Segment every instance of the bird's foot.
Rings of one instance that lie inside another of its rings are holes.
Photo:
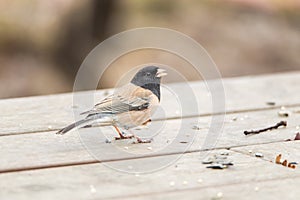
[[[142,143],[150,143],[154,140],[152,138],[150,139],[142,139],[138,137],[136,137],[136,141],[134,142],[133,143],[133,144]]]
[[[134,138],[134,135],[124,135],[124,133],[123,133],[118,136],[120,137],[115,137],[115,140],[130,139]]]

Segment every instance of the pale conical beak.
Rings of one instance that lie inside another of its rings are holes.
[[[160,77],[159,78],[167,75],[167,74],[166,70],[162,69],[157,69],[156,77]]]

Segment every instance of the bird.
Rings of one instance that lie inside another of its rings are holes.
[[[153,115],[159,104],[161,99],[161,81],[162,77],[167,75],[166,70],[155,66],[146,66],[139,70],[134,76],[129,83],[116,89],[113,94],[105,98],[94,106],[91,110],[81,113],[81,115],[87,115],[84,119],[77,121],[58,131],[56,134],[64,134],[75,129],[89,127],[96,123],[100,126],[112,126],[117,132],[119,136],[114,138],[117,139],[115,140],[136,138],[138,143],[147,143],[151,141],[143,140],[133,134],[127,135],[121,130],[128,130],[135,127],[148,124],[151,120],[151,116]]]

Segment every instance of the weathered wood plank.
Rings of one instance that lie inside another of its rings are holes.
[[[0,122],[0,135],[15,134],[44,131],[55,130],[64,126],[74,120],[74,111],[78,112],[89,109],[83,105],[72,105],[73,98],[72,94],[62,94],[58,95],[2,100],[0,102],[1,119]],[[250,77],[224,79],[224,85],[226,96],[226,108],[227,112],[236,112],[248,110],[263,109],[271,107],[265,104],[268,101],[275,101],[277,106],[299,104],[300,100],[300,95],[294,91],[299,91],[300,87],[299,71],[291,73]],[[212,107],[211,98],[204,82],[189,83],[197,98],[199,114],[195,108],[195,105],[186,106],[184,110],[183,116],[208,115],[212,113]],[[177,100],[172,93],[165,88],[163,92],[162,101],[162,107],[166,113],[159,112],[154,118],[175,118],[181,115]],[[184,94],[185,87],[184,84],[169,84],[168,87],[175,91]],[[113,91],[107,90],[110,92],[102,91],[97,91],[96,98],[98,101]],[[92,94],[89,92],[78,93],[83,96]]]
[[[229,151],[229,158],[233,160],[235,165],[225,170],[214,170],[208,169],[203,165],[199,159],[199,153],[192,153],[186,154],[175,164],[154,173],[146,174],[142,174],[138,176],[126,173],[117,172],[109,168],[102,164],[95,164],[57,168],[0,174],[0,186],[1,190],[0,199],[52,199],[57,198],[80,199],[105,199],[110,198],[149,197],[162,195],[165,193],[170,194],[183,192],[188,197],[194,195],[193,191],[198,191],[197,197],[201,198],[201,191],[203,191],[203,197],[213,196],[216,195],[216,191],[223,192],[225,197],[244,197],[236,194],[229,188],[246,188],[241,194],[256,195],[253,191],[257,185],[260,189],[258,192],[264,191],[264,185],[266,180],[277,180],[273,183],[278,183],[279,180],[291,178],[298,183],[300,176],[299,170],[294,170],[282,167],[266,161],[235,152]],[[151,160],[154,158],[144,158],[136,160],[140,163],[150,163],[145,160]],[[128,165],[128,159],[121,161],[116,161],[121,165]],[[289,188],[289,185],[284,185],[279,186]],[[290,180],[282,183],[292,183]],[[279,195],[275,190],[273,195]],[[215,150],[212,154],[218,153]],[[236,186],[241,185],[241,187]]]
[[[231,114],[226,116],[223,133],[218,136],[208,132],[209,124],[212,117],[191,118],[171,120],[166,120],[165,123],[160,121],[153,122],[149,128],[142,131],[137,130],[133,131],[140,136],[149,136],[153,135],[154,139],[151,144],[131,144],[132,140],[122,141],[112,141],[112,143],[105,143],[106,138],[112,139],[117,134],[110,128],[101,128],[81,129],[80,136],[75,132],[70,133],[63,136],[55,135],[53,131],[33,134],[2,136],[0,140],[0,154],[1,158],[0,167],[0,171],[10,171],[34,168],[40,168],[67,165],[90,163],[98,161],[84,148],[86,147],[103,162],[147,156],[156,156],[170,154],[176,154],[180,155],[186,151],[200,151],[203,147],[216,148],[227,148],[284,141],[295,136],[295,130],[299,123],[299,113],[293,113],[292,111],[300,109],[300,107],[295,107],[291,110],[292,115],[288,118],[282,118],[277,115],[277,109],[244,113]],[[283,119],[288,121],[288,127],[275,130],[251,136],[245,136],[243,133],[244,130],[259,128],[274,124]],[[204,141],[208,138],[218,141],[216,145],[208,146]],[[154,130],[160,130],[156,136]],[[200,130],[194,130],[195,125]],[[236,122],[231,120],[236,118]],[[180,127],[182,130],[178,131]]]
[[[296,169],[294,175],[287,177],[277,178],[269,176],[272,174],[282,173],[277,170],[271,170],[266,173],[265,180],[257,180],[243,181],[236,183],[224,185],[222,182],[216,182],[215,185],[206,187],[201,185],[190,189],[185,190],[185,189],[174,191],[160,192],[143,196],[138,194],[129,197],[124,199],[137,199],[141,198],[146,199],[183,199],[188,197],[188,199],[271,199],[299,199],[300,192],[298,187],[300,183],[299,169]],[[275,159],[278,154],[282,154],[282,161],[286,159],[289,162],[300,162],[300,141],[291,141],[289,142],[285,142],[265,144],[254,145],[241,147],[231,148],[232,151],[239,152],[252,157],[255,158],[255,153],[259,152],[263,154],[264,158],[258,158],[256,159],[264,160],[276,166]],[[253,163],[248,163],[248,165],[253,167],[252,169],[245,171],[244,176],[248,176],[253,173],[261,174],[262,168],[269,168],[269,165],[258,167]],[[285,166],[277,165],[279,167],[286,168]],[[217,198],[221,193],[222,198]]]
[[[212,187],[201,187],[201,186],[186,190],[170,191],[163,193],[159,193],[141,196],[138,194],[125,198],[113,198],[116,199],[123,199],[127,200],[132,199],[158,200],[171,199],[188,199],[192,200],[223,199],[233,200],[234,199],[238,200],[240,199],[247,200],[260,199],[269,200],[280,199],[299,200],[299,191],[300,177],[289,177],[291,178],[270,179],[265,181],[245,182],[221,186],[217,184]]]
[[[272,163],[277,154],[282,153],[284,159],[291,161],[300,161],[300,148],[299,141],[283,142],[287,139],[292,139],[299,128],[300,107],[296,106],[300,99],[296,92],[299,88],[299,73],[294,74],[290,73],[281,75],[226,80],[226,94],[231,97],[227,100],[227,110],[233,113],[226,116],[223,134],[218,137],[218,144],[209,147],[222,149],[211,154],[222,151],[226,148],[231,148],[229,157],[234,161],[234,166],[225,170],[208,170],[201,162],[201,158],[206,155],[207,151],[197,152],[202,149],[207,138],[219,136],[209,132],[211,117],[211,109],[204,83],[191,83],[199,98],[201,114],[208,116],[168,120],[154,121],[148,130],[134,132],[143,136],[154,134],[154,141],[150,144],[143,144],[133,145],[126,141],[114,141],[110,143],[105,143],[106,137],[111,138],[115,135],[110,128],[103,128],[83,129],[80,137],[74,132],[61,137],[54,134],[52,130],[72,121],[72,96],[68,94],[0,101],[0,108],[3,121],[0,122],[0,148],[1,161],[0,166],[0,175],[0,199],[46,199],[60,198],[77,199],[136,198],[155,199],[176,197],[204,199],[216,197],[218,192],[222,192],[225,199],[249,199],[275,197],[295,198],[299,194],[296,187],[300,182],[300,172],[298,168],[294,170]],[[244,136],[243,131],[272,125],[281,120],[288,120],[288,127],[251,136]],[[266,101],[274,101],[279,105],[288,105],[292,115],[286,119],[277,115],[278,108],[272,108],[265,104]],[[176,118],[178,114],[175,101],[169,100],[162,103],[166,108],[166,114],[164,118]],[[129,172],[150,171],[159,167],[167,167],[154,173],[135,175],[117,172],[111,168]],[[100,158],[102,164],[92,164],[98,161],[87,151],[86,147]],[[195,114],[192,107],[185,112],[185,116],[191,116]],[[257,158],[252,155],[256,152],[264,153],[264,158]],[[78,110],[86,110],[80,105],[76,105]],[[181,88],[180,84],[175,83],[173,87]],[[104,95],[104,91],[99,91],[99,96]],[[159,129],[159,135],[153,133]],[[186,150],[193,152],[182,154]],[[35,134],[18,134],[35,132]],[[200,129],[195,130],[194,125]],[[178,133],[179,127],[183,129]],[[177,160],[176,164],[171,163]],[[278,82],[283,84],[274,84]]]

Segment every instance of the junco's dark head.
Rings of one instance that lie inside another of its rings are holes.
[[[160,87],[161,77],[167,75],[166,70],[160,68],[156,66],[149,66],[143,68],[137,72],[131,81],[131,83],[137,86],[139,86],[145,89],[147,89],[153,92],[158,98],[160,101]]]
[[[147,66],[138,71],[130,82],[136,85],[141,86],[148,84],[160,84],[161,78],[163,76],[167,75],[166,71],[163,69],[158,68],[160,67],[154,66]]]

